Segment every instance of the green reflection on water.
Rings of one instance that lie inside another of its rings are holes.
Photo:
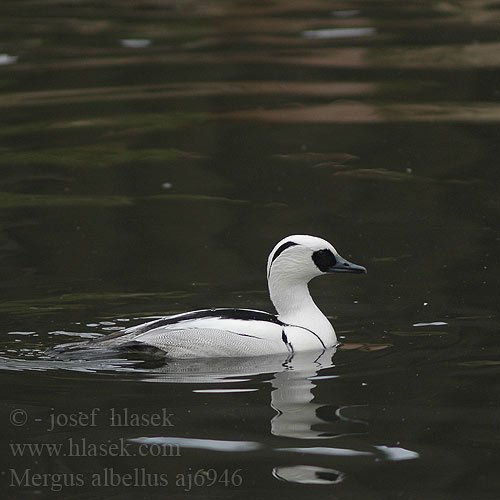
[[[4,192],[0,194],[0,208],[42,207],[82,206],[102,206],[106,207],[115,206],[125,206],[132,204],[132,199],[124,196],[68,196],[48,195],[26,194],[17,194]]]
[[[189,154],[172,148],[161,149],[125,150],[110,145],[104,146],[84,148],[65,148],[27,151],[5,152],[0,157],[0,165],[20,166],[38,164],[51,165],[61,167],[74,167],[78,168],[89,167],[106,167],[130,163],[156,163],[169,161],[179,158],[187,157]]]
[[[158,131],[170,131],[179,129],[188,125],[205,122],[209,117],[208,113],[196,112],[171,112],[169,113],[152,113],[122,114],[97,118],[91,117],[68,121],[38,121],[0,127],[0,137],[4,137],[35,133],[43,131],[59,132],[63,130],[87,129],[104,130],[114,135],[123,133],[142,134]]]
[[[193,295],[193,293],[182,291],[170,291],[168,292],[151,293],[125,292],[102,292],[72,293],[40,298],[23,300],[7,301],[0,304],[0,312],[5,312],[27,315],[48,313],[65,310],[73,310],[80,309],[97,304],[101,302],[114,303],[128,302],[130,300],[136,300],[152,298],[157,299],[176,299],[187,298]]]
[[[109,195],[93,196],[72,196],[23,194],[0,192],[0,208],[46,207],[73,206],[73,207],[84,206],[108,207],[119,206],[126,206],[131,205],[136,201],[179,202],[185,201],[194,202],[211,202],[237,205],[249,203],[248,201],[222,197],[192,194],[156,195],[135,198],[123,196],[113,196]]]

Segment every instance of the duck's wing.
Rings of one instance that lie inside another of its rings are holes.
[[[128,348],[132,347],[153,346],[165,352],[168,357],[178,358],[231,356],[251,356],[287,352],[289,348],[283,338],[284,324],[273,315],[260,311],[244,309],[210,309],[190,312],[163,318],[97,339],[93,343],[111,344]]]

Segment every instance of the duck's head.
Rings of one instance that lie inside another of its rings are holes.
[[[334,247],[324,239],[307,235],[293,235],[285,238],[276,245],[268,257],[267,272],[268,279],[279,278],[294,281],[301,281],[306,283],[316,276],[329,273],[367,273],[366,268],[349,262],[340,256]]]

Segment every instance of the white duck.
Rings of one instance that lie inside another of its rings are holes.
[[[66,345],[71,350],[91,349],[104,350],[113,349],[137,351],[146,350],[162,351],[167,358],[235,357],[293,353],[301,351],[323,350],[337,344],[334,328],[312,300],[308,288],[308,282],[314,277],[329,273],[366,273],[366,268],[344,260],[331,244],[320,238],[307,235],[294,235],[281,240],[270,253],[267,264],[267,275],[270,297],[278,314],[274,315],[260,311],[245,309],[207,309],[178,314],[159,319],[83,343]],[[64,350],[64,345],[55,349]]]

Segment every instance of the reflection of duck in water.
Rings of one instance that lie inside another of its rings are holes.
[[[271,421],[271,433],[276,436],[289,437],[304,439],[314,439],[326,437],[331,437],[315,427],[326,422],[318,415],[318,411],[323,405],[314,403],[314,396],[312,391],[316,386],[312,379],[318,375],[319,370],[333,366],[332,357],[335,352],[335,348],[324,351],[319,357],[313,355],[316,353],[301,353],[295,356],[293,360],[281,370],[276,372],[271,383],[274,389],[271,394],[271,406],[277,413]]]
[[[133,351],[150,350],[157,351],[169,358],[229,357],[254,356],[270,354],[293,353],[303,351],[322,350],[336,345],[337,339],[332,325],[315,304],[310,296],[307,284],[314,277],[329,273],[366,273],[366,268],[348,262],[340,256],[332,245],[323,239],[306,235],[294,235],[284,239],[276,245],[269,256],[267,266],[268,285],[271,299],[277,311],[277,316],[264,312],[244,309],[212,309],[196,311],[169,316],[83,343],[56,347],[52,353],[88,350],[107,351],[116,349]]]
[[[311,351],[287,354],[240,358],[230,357],[169,360],[161,366],[153,369],[148,373],[145,379],[168,383],[193,384],[197,386],[196,392],[215,392],[226,393],[252,391],[257,389],[240,388],[238,382],[247,382],[258,375],[260,381],[263,374],[273,374],[267,381],[272,387],[270,405],[276,413],[270,421],[270,432],[275,436],[303,439],[330,439],[347,435],[363,433],[367,430],[365,421],[346,416],[342,414],[346,407],[336,407],[331,401],[327,404],[316,401],[313,391],[321,380],[338,378],[338,375],[323,372],[334,367],[333,358],[337,349],[333,347],[320,352]],[[209,389],[200,388],[199,384],[211,384]],[[236,387],[228,387],[227,383],[237,383]],[[220,389],[215,384],[224,384]]]
[[[189,384],[196,386],[195,392],[222,393],[233,393],[259,390],[255,388],[247,388],[250,381],[257,377],[259,388],[265,374],[273,375],[266,380],[272,387],[270,405],[276,413],[270,421],[270,433],[275,436],[299,439],[329,439],[366,432],[366,422],[353,416],[359,413],[355,407],[338,407],[331,400],[327,404],[315,400],[314,390],[322,380],[331,380],[339,376],[325,371],[334,367],[333,358],[337,348],[333,347],[320,352],[311,351],[287,354],[240,358],[228,357],[169,360],[161,366],[148,371],[145,380],[168,383]],[[245,382],[245,388],[240,388],[240,382]],[[208,388],[203,388],[205,384],[210,384]],[[231,388],[230,383],[237,384]],[[350,410],[344,415],[344,410]]]

